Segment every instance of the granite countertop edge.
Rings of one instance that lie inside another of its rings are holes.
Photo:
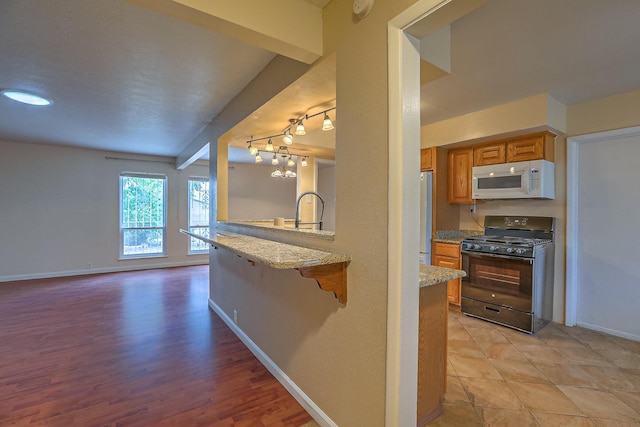
[[[430,265],[420,264],[420,279],[419,283],[420,287],[424,287],[433,285],[466,276],[466,273],[462,270],[452,269]]]
[[[206,238],[181,230],[185,234],[190,235],[206,242],[215,248],[223,248],[251,261],[258,262],[274,269],[293,269],[334,264],[348,262],[352,259],[349,255],[318,250],[274,241],[255,237],[232,233],[216,233],[213,238]]]
[[[471,236],[482,235],[484,232],[480,230],[437,230],[435,238],[432,240],[435,242],[455,244],[461,244],[464,239]]]

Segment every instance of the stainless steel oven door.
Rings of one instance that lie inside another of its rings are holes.
[[[534,258],[526,258],[462,251],[462,269],[468,274],[462,281],[462,297],[526,312],[532,312],[532,303]]]

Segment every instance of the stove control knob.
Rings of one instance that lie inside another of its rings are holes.
[[[474,246],[473,244],[473,249],[478,250],[482,249],[481,248],[481,245],[479,244],[475,244]]]
[[[498,251],[499,248],[496,246],[490,246],[489,250],[490,248],[490,252],[491,251],[493,252]]]
[[[514,249],[515,248],[510,247],[506,249],[506,252],[509,253],[513,253]]]
[[[516,249],[516,253],[521,255],[525,253],[525,249],[521,248],[517,248],[519,249]]]

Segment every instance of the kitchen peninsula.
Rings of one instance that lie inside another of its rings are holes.
[[[419,279],[419,299],[418,388],[418,426],[424,425],[442,413],[442,401],[446,386],[447,340],[447,281],[465,276],[464,271],[428,265],[420,264]],[[347,281],[346,268],[352,258],[348,255],[323,251],[225,231],[216,232],[211,239],[183,230],[179,231],[183,233],[206,242],[216,249],[222,248],[248,260],[252,265],[257,262],[274,269],[297,269],[303,277],[315,279],[322,290],[334,293],[340,303],[347,305]],[[293,229],[279,228],[293,232],[304,232]]]

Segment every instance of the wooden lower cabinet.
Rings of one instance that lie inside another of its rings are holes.
[[[443,413],[443,400],[446,389],[448,310],[448,306],[446,298],[446,282],[420,288],[419,322],[418,365],[417,427],[422,427]]]
[[[454,269],[461,269],[461,265],[460,244],[435,242],[434,245],[432,264],[436,266]],[[461,278],[448,281],[447,286],[448,302],[459,307],[461,303]]]

